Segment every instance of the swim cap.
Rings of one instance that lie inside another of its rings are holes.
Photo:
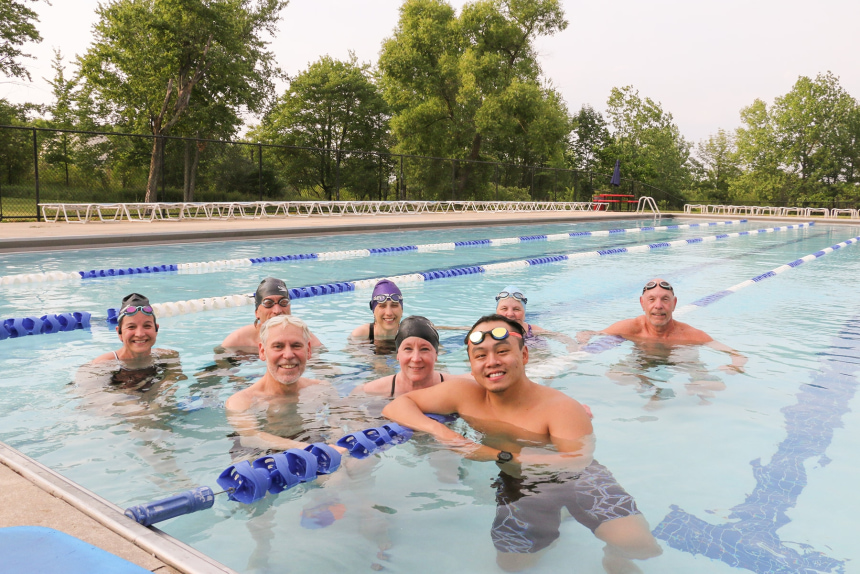
[[[409,337],[418,337],[425,340],[431,344],[438,353],[439,343],[439,336],[437,331],[430,320],[422,316],[411,316],[402,320],[395,338],[395,346],[398,350],[402,342]]]
[[[403,307],[402,294],[399,288],[391,281],[387,279],[383,279],[378,281],[374,288],[371,298],[370,305],[370,309],[373,311],[378,304],[373,298],[379,295],[393,295],[395,294],[401,297],[400,303]]]
[[[140,294],[136,293],[131,293],[122,299],[121,304],[119,308],[120,311],[128,306],[150,306],[150,302],[148,298]]]
[[[513,298],[518,301],[520,301],[524,307],[527,303],[527,299],[524,295],[520,289],[513,285],[509,285],[496,296],[496,300],[497,302],[504,298]],[[504,292],[505,296],[501,296]]]
[[[261,304],[263,299],[267,296],[274,295],[279,295],[284,297],[285,299],[290,300],[289,292],[285,284],[282,280],[271,277],[267,277],[261,281],[255,292],[255,309]]]

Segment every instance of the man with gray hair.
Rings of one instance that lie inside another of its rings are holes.
[[[249,387],[232,395],[225,404],[229,421],[238,430],[242,447],[270,450],[284,450],[292,448],[303,448],[311,443],[326,440],[331,427],[326,424],[320,426],[321,417],[316,415],[338,396],[332,386],[324,381],[302,377],[311,354],[311,336],[307,326],[302,320],[290,315],[280,314],[263,323],[260,329],[259,357],[266,363],[266,374]]]

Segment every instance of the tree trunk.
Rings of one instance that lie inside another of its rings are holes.
[[[473,139],[471,150],[467,159],[472,160],[460,165],[457,189],[457,195],[460,199],[464,199],[465,197],[464,191],[469,178],[474,167],[473,161],[478,160],[482,141],[482,137],[480,133],[476,133]]]
[[[185,144],[184,169],[184,188],[183,201],[188,202],[193,202],[196,183],[196,177],[199,161],[201,145],[195,142],[186,139]]]
[[[143,202],[150,203],[158,202],[158,186],[159,180],[163,167],[162,163],[164,140],[162,137],[155,137],[153,143],[152,153],[145,197]]]

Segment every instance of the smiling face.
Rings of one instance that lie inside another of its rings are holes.
[[[677,299],[672,291],[663,288],[658,285],[657,286],[644,292],[640,298],[640,304],[643,310],[646,319],[653,327],[660,328],[664,327],[670,324],[672,320],[672,315],[677,303]],[[657,278],[657,282],[662,281]]]
[[[389,332],[396,332],[402,317],[403,309],[400,303],[389,300],[384,301],[384,302],[377,304],[373,312],[374,316],[374,322],[382,329]]]
[[[515,334],[511,334],[503,340],[495,340],[487,332],[480,344],[468,343],[468,352],[472,374],[478,383],[482,385],[489,392],[498,393],[502,392],[521,381],[526,379],[525,372],[525,366],[528,362],[528,348],[521,345],[523,339]],[[501,321],[488,321],[476,325],[472,332],[477,331],[486,332],[498,327],[502,327],[510,332],[510,326]]]
[[[521,324],[524,328],[528,328],[525,321],[525,308],[522,302],[512,297],[507,297],[509,298],[500,299],[497,304],[496,313]]]
[[[303,374],[310,355],[310,348],[309,341],[305,339],[302,328],[294,325],[278,326],[269,327],[266,343],[259,343],[259,353],[260,359],[266,362],[268,374],[275,380],[283,385],[296,384]]]
[[[402,374],[408,378],[413,384],[425,382],[431,378],[434,372],[435,363],[437,358],[437,353],[432,344],[423,338],[413,336],[405,339],[401,342],[397,352],[397,359],[400,365]]]
[[[264,298],[262,303],[256,308],[255,315],[260,323],[265,323],[268,319],[283,314],[290,315],[290,304],[288,299],[286,306],[281,306],[280,301],[286,298],[280,295],[269,295]],[[271,301],[275,304],[270,308],[266,308],[267,301]]]
[[[133,315],[129,315],[122,318],[120,324],[117,328],[118,335],[123,344],[124,352],[132,357],[140,357],[149,355],[156,341],[157,331],[155,317],[139,312]]]

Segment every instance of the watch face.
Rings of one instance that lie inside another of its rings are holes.
[[[498,455],[497,456],[497,461],[503,463],[509,462],[513,459],[513,455],[509,452],[504,451],[500,451]]]

